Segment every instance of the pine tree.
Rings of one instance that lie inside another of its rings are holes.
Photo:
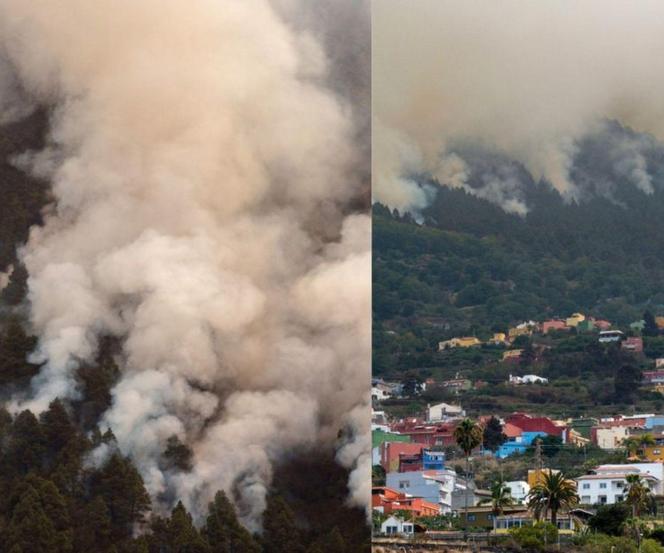
[[[52,483],[46,483],[34,480],[24,485],[21,493],[11,511],[11,517],[5,533],[6,538],[4,546],[6,551],[21,553],[61,553],[70,552],[72,548],[71,537],[71,531],[67,528],[68,518],[64,501],[59,495]],[[41,494],[31,483],[36,483],[41,489]]]
[[[163,464],[165,470],[175,468],[181,471],[190,471],[192,467],[192,458],[193,454],[191,449],[186,444],[182,443],[175,434],[167,439],[167,446],[163,454],[164,463]]]
[[[105,466],[92,475],[91,487],[93,495],[100,495],[108,506],[113,532],[114,539],[124,540],[132,535],[133,524],[145,522],[145,516],[150,509],[150,499],[145,488],[142,478],[129,459],[124,458],[118,454],[113,454]]]
[[[251,535],[239,522],[234,508],[223,491],[218,491],[209,506],[209,512],[203,532],[214,553],[260,553],[260,548]]]
[[[10,444],[9,463],[25,475],[32,470],[40,470],[43,464],[47,448],[46,443],[46,438],[39,422],[31,411],[25,410],[18,415],[15,420],[12,427]]]
[[[279,496],[272,496],[268,498],[268,504],[264,516],[264,531],[262,539],[264,553],[304,553],[304,549],[300,530],[296,526],[294,514],[283,498]]]
[[[45,437],[48,449],[54,454],[58,453],[65,445],[70,440],[74,438],[76,434],[76,430],[62,402],[58,398],[49,404],[49,409],[41,414],[40,420]]]

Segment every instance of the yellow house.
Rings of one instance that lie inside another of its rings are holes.
[[[586,317],[583,314],[579,313],[575,313],[568,317],[565,322],[567,326],[570,327],[576,327],[580,322],[584,321]]]
[[[652,446],[646,446],[642,448],[643,455],[642,455],[645,460],[652,462],[664,462],[664,446],[660,445],[654,445]]]
[[[659,329],[664,329],[664,316],[656,316],[655,319],[656,325],[657,325]]]
[[[474,337],[461,337],[457,339],[457,343],[458,347],[469,347],[479,345],[481,344],[481,342],[478,338]]]
[[[556,474],[560,472],[560,471],[556,469],[545,468],[543,469],[534,469],[528,470],[527,482],[531,489],[538,484],[543,482],[544,476],[546,474]]]
[[[523,325],[525,326],[521,326],[509,328],[508,333],[510,339],[514,339],[518,336],[525,335],[531,335],[532,331],[530,327]]]
[[[481,341],[475,337],[456,337],[449,340],[439,342],[438,349],[442,351],[448,348],[452,348],[461,347],[465,348],[473,346],[481,345]]]
[[[503,361],[510,360],[519,359],[523,351],[522,349],[516,349],[514,350],[508,350],[503,352],[502,359]]]

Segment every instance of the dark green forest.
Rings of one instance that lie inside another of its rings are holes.
[[[269,493],[261,534],[252,535],[239,523],[232,498],[219,491],[205,514],[196,521],[177,500],[170,514],[157,513],[134,464],[114,447],[115,437],[109,432],[101,433],[97,425],[101,416],[111,403],[111,390],[120,373],[113,360],[118,344],[102,337],[97,361],[80,366],[77,375],[81,399],[67,403],[56,401],[39,417],[27,410],[13,416],[0,407],[0,551],[11,553],[296,553],[350,553],[369,551],[369,530],[363,510],[346,506],[348,473],[334,461],[335,451],[318,450],[295,453],[275,469],[273,486]],[[15,156],[23,152],[43,148],[49,113],[37,111],[26,119],[0,128],[0,271],[4,272],[13,266],[10,282],[0,295],[0,395],[5,399],[27,386],[39,368],[27,360],[37,341],[28,333],[25,318],[26,272],[17,260],[17,250],[26,240],[31,226],[40,224],[44,208],[48,209],[49,193],[47,184],[22,172]],[[192,452],[173,436],[164,447],[162,463],[187,471]],[[90,451],[104,442],[114,452],[103,466],[95,467],[85,461]]]
[[[586,138],[580,145],[571,175],[579,187],[579,199],[565,199],[547,182],[534,180],[524,167],[500,155],[471,149],[462,153],[471,170],[468,184],[472,189],[486,174],[509,173],[521,184],[510,192],[527,206],[527,214],[508,213],[495,203],[464,189],[445,187],[420,175],[419,184],[436,191],[429,206],[417,214],[401,213],[376,203],[373,210],[373,259],[374,375],[400,379],[406,376],[452,378],[456,374],[493,383],[476,401],[478,409],[499,405],[532,407],[538,404],[559,405],[583,384],[588,390],[581,405],[592,403],[610,404],[616,363],[602,365],[608,370],[586,370],[594,353],[596,337],[560,335],[536,340],[530,346],[548,350],[537,362],[516,368],[499,362],[503,349],[487,345],[467,351],[437,352],[437,343],[455,336],[472,335],[484,340],[522,321],[565,317],[577,312],[611,321],[617,327],[629,330],[629,324],[643,318],[645,312],[664,316],[664,148],[650,138],[636,137],[632,131],[609,122],[603,132]],[[612,141],[627,138],[640,140],[654,190],[646,194],[616,173],[615,164],[608,158]],[[532,398],[505,397],[502,384],[510,372],[520,374],[527,370],[559,381],[545,389],[507,390],[514,396],[529,394]],[[649,366],[653,357],[662,356],[663,337],[647,336],[645,356],[632,361],[640,370]]]

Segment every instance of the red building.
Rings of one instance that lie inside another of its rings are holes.
[[[381,465],[386,472],[398,472],[400,464],[400,455],[416,455],[420,454],[425,445],[417,443],[393,442],[383,442],[380,446],[380,453]]]
[[[543,335],[547,333],[552,330],[568,330],[568,328],[565,321],[556,319],[552,320],[544,321],[541,326]]]
[[[557,426],[552,420],[547,417],[536,417],[523,413],[514,413],[506,419],[506,423],[510,424],[518,428],[523,432],[543,432],[549,435],[563,437],[566,429],[565,427]]]
[[[418,497],[411,497],[387,487],[374,487],[372,490],[372,508],[387,514],[397,511],[410,511],[415,518],[425,516],[434,516],[440,513],[439,506],[435,504]]]
[[[631,352],[636,353],[643,353],[643,339],[639,337],[628,337],[622,342],[621,349]]]
[[[406,419],[391,426],[391,431],[410,436],[411,443],[421,444],[427,447],[453,445],[455,441],[453,433],[457,423],[456,421],[427,424],[419,419]]]

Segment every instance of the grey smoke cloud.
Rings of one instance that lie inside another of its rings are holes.
[[[370,366],[370,220],[351,208],[367,192],[367,151],[356,146],[368,127],[368,113],[354,101],[369,93],[360,78],[361,56],[352,60],[347,87],[329,87],[331,75],[344,75],[344,52],[329,57],[325,45],[339,21],[330,18],[328,35],[294,18],[296,4],[272,4],[264,0],[179,2],[175,0],[26,2],[9,0],[0,4],[0,39],[21,85],[43,103],[55,106],[47,149],[24,155],[19,163],[50,179],[55,200],[42,228],[34,228],[21,256],[27,268],[31,323],[40,340],[34,359],[44,363],[28,397],[14,397],[13,408],[43,410],[54,397],[77,398],[75,372],[80,362],[94,359],[100,335],[113,335],[122,340],[121,378],[112,391],[113,403],[101,423],[114,431],[120,450],[135,459],[153,498],[178,497],[196,514],[201,514],[217,489],[237,492],[246,525],[258,528],[274,464],[288,453],[317,445],[338,446],[340,462],[351,470],[350,502],[367,506],[369,431],[358,411],[366,408]],[[159,462],[167,439],[174,434],[193,449],[193,469],[186,473],[163,469]],[[365,3],[343,2],[349,11],[357,5],[359,26],[367,25]],[[337,432],[348,425],[353,429],[345,443],[337,445]],[[90,462],[103,462],[105,452],[100,450]]]
[[[490,3],[474,0],[386,0],[373,4],[373,58],[374,198],[396,208],[417,210],[427,203],[419,189],[403,179],[415,166],[422,172],[443,176],[452,144],[461,139],[504,153],[524,164],[535,178],[545,178],[568,199],[577,199],[580,191],[569,175],[579,139],[592,132],[603,118],[614,119],[663,140],[664,136],[664,108],[660,100],[664,92],[664,79],[657,67],[664,53],[664,40],[659,23],[664,15],[664,7],[660,2],[645,0],[628,3],[617,0],[530,2],[523,0]],[[650,188],[646,169],[637,149],[625,144],[616,170],[623,171],[634,185],[647,192]],[[486,195],[510,211],[523,212],[523,208],[510,192],[510,183],[495,182],[477,195]],[[441,184],[456,185],[441,179]],[[456,186],[468,184],[462,179]]]

